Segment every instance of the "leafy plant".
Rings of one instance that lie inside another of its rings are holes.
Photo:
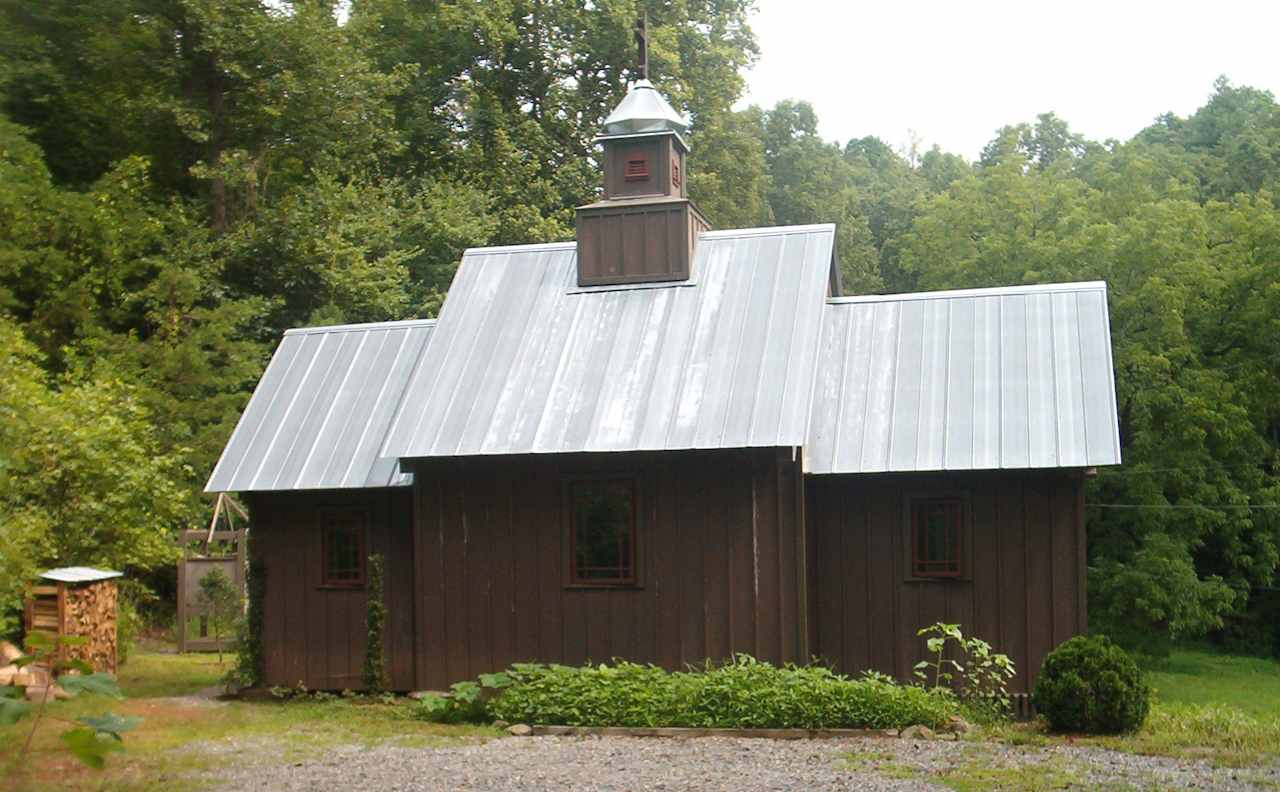
[[[1016,673],[1015,665],[1007,655],[994,652],[990,644],[976,637],[965,637],[959,625],[939,622],[918,631],[917,636],[926,637],[926,646],[933,659],[918,661],[913,672],[921,684],[937,689],[956,688],[962,701],[977,714],[985,718],[1004,717],[1010,712],[1010,699],[1007,686]],[[956,656],[946,657],[949,648],[954,648]]]
[[[239,687],[252,687],[260,683],[265,678],[265,656],[262,644],[262,633],[264,620],[265,564],[260,560],[250,561],[247,580],[248,600],[246,612],[236,623],[235,647],[236,651],[236,664],[227,674],[224,680],[228,685]]]
[[[731,661],[678,672],[623,661],[578,667],[518,663],[505,672],[511,682],[488,703],[488,713],[506,721],[561,725],[598,726],[742,728],[900,728],[917,723],[940,728],[957,710],[957,701],[950,691],[900,685],[880,677],[850,679],[821,666],[777,666],[740,654]]]
[[[61,660],[62,649],[85,644],[85,639],[77,636],[56,636],[43,632],[33,632],[27,637],[26,652],[13,663],[28,670],[48,669],[49,679],[34,706],[28,699],[26,686],[13,685],[0,688],[0,725],[13,725],[30,715],[32,723],[16,755],[15,766],[20,769],[25,767],[36,732],[45,717],[54,681],[71,696],[84,693],[123,698],[114,678],[108,674],[94,672],[91,666],[79,659]],[[123,750],[122,734],[136,727],[142,719],[108,712],[97,716],[84,716],[74,721],[74,726],[60,734],[61,743],[81,762],[96,769],[101,769],[109,752]]]
[[[427,694],[420,700],[418,716],[425,720],[443,723],[483,723],[492,719],[488,703],[497,692],[513,684],[513,678],[506,673],[480,674],[477,681],[462,681],[453,684],[448,695]]]
[[[1054,731],[1105,734],[1134,732],[1143,725],[1150,710],[1151,691],[1142,672],[1127,653],[1103,635],[1093,636],[1078,636],[1065,642],[1052,651],[1043,662],[1034,692],[1034,703]]]
[[[373,554],[368,557],[368,572],[369,572],[366,621],[367,633],[366,650],[362,674],[364,687],[368,693],[375,694],[384,691],[387,685],[384,655],[384,630],[386,615],[386,609],[384,595],[384,560],[381,554]]]
[[[233,627],[236,621],[243,616],[241,594],[229,577],[220,569],[214,568],[201,577],[198,584],[197,602],[204,608],[210,630],[218,649],[219,665],[223,663],[222,639]]]

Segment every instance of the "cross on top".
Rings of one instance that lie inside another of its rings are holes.
[[[647,31],[647,12],[645,10],[637,21],[635,31],[635,37],[638,53],[638,59],[637,68],[640,74],[640,78],[646,80],[649,78],[648,48]]]

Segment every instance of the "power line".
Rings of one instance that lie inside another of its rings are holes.
[[[1120,504],[1098,503],[1086,503],[1087,506],[1110,509],[1163,509],[1167,510],[1186,509],[1230,509],[1263,510],[1280,509],[1280,504]]]

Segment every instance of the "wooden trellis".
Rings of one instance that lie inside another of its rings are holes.
[[[247,528],[234,528],[234,514],[247,521],[248,516],[241,507],[223,494],[219,494],[213,518],[207,531],[195,530],[182,532],[183,556],[178,565],[177,584],[177,618],[179,651],[215,651],[229,649],[233,639],[229,634],[216,638],[207,633],[208,608],[200,602],[200,580],[214,570],[221,570],[243,597],[245,591]],[[226,519],[228,530],[217,530],[219,519]]]

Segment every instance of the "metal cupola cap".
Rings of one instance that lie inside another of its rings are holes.
[[[601,138],[651,133],[674,133],[682,139],[689,127],[689,121],[674,109],[648,79],[642,79],[636,82],[623,100],[604,121]]]

